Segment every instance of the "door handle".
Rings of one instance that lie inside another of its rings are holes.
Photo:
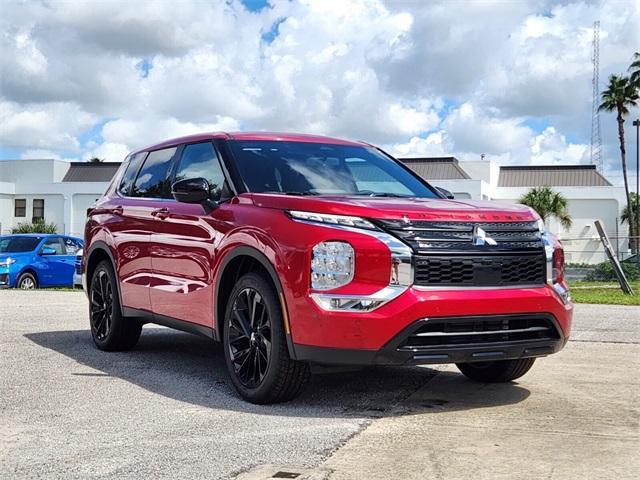
[[[123,207],[119,205],[117,206],[116,206],[111,209],[110,210],[112,214],[120,216],[123,212]]]
[[[151,211],[151,215],[159,219],[163,219],[167,218],[170,214],[169,209],[164,207]]]

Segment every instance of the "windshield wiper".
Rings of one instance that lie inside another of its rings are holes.
[[[284,195],[299,196],[311,196],[318,195],[318,193],[309,191],[303,191],[305,192],[299,191],[266,191],[258,193],[265,193],[270,194],[268,193]]]
[[[359,196],[380,197],[404,198],[411,197],[411,195],[399,194],[384,192],[362,191],[358,192],[354,194]]]

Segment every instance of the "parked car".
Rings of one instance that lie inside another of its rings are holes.
[[[47,287],[56,287],[73,286],[75,255],[78,250],[82,248],[83,240],[75,237],[53,234],[16,234],[0,236],[0,287],[28,289]]]
[[[73,280],[73,288],[83,288],[82,281],[82,265],[83,249],[79,249],[76,253],[75,260]]]
[[[282,402],[295,397],[309,380],[310,364],[359,365],[401,365],[456,363],[463,374],[477,381],[508,382],[526,373],[537,358],[559,351],[570,335],[572,307],[563,274],[564,260],[562,246],[545,228],[538,215],[527,206],[465,200],[452,200],[381,150],[368,144],[317,136],[261,133],[195,135],[169,140],[129,154],[103,197],[88,210],[83,261],[83,281],[88,295],[91,333],[97,348],[108,351],[132,349],[140,338],[142,323],[151,322],[203,335],[223,343],[224,357],[232,382],[241,396],[254,403]]]

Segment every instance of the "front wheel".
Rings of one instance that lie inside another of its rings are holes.
[[[224,319],[223,340],[225,360],[232,381],[239,394],[247,401],[258,404],[276,403],[291,400],[301,392],[310,377],[310,370],[307,363],[292,360],[288,353],[282,313],[279,301],[271,282],[258,273],[247,273],[237,282],[229,297]]]
[[[21,274],[16,283],[16,287],[20,289],[24,289],[26,290],[33,289],[37,288],[37,281],[34,275],[28,272]]]
[[[90,324],[93,341],[99,349],[107,351],[114,351],[129,350],[135,346],[141,334],[142,324],[134,318],[124,317],[121,312],[121,306],[117,286],[117,278],[109,261],[102,261],[97,266],[92,276],[89,291],[89,310]]]
[[[524,358],[520,359],[484,362],[464,363],[455,364],[464,375],[473,380],[481,382],[494,383],[505,383],[519,378],[529,371],[535,362],[535,358]]]

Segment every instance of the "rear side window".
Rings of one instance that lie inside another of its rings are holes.
[[[210,188],[210,198],[216,200],[220,200],[225,179],[218,157],[211,142],[202,143],[187,145],[184,149],[176,174],[175,181],[193,178],[204,178],[209,182]]]
[[[141,152],[129,158],[126,168],[118,186],[118,190],[121,194],[125,195],[129,195],[133,182],[138,171],[141,163],[144,159],[148,152]]]
[[[170,198],[169,172],[172,159],[176,151],[176,147],[150,152],[141,169],[131,191],[130,195],[136,197],[161,198]]]

